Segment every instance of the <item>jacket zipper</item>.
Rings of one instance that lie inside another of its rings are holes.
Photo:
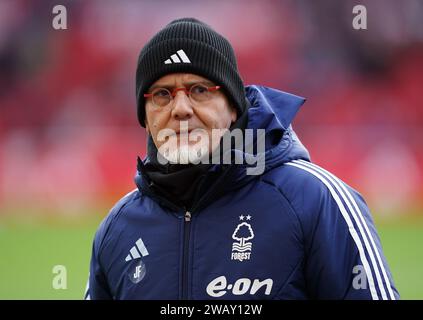
[[[183,260],[182,281],[182,299],[187,301],[188,297],[188,264],[189,244],[191,220],[191,213],[190,211],[186,211],[184,217],[184,233],[183,254]]]
[[[183,255],[183,259],[182,282],[182,300],[188,300],[188,262],[189,246],[189,242],[191,225],[192,211],[198,211],[200,207],[198,203],[202,203],[205,198],[206,197],[202,197],[191,209],[191,211],[185,211],[184,220],[184,232]],[[207,196],[210,197],[216,193],[216,189]],[[222,179],[222,177],[219,178]]]

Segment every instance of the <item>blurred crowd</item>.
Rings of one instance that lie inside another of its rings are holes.
[[[379,213],[402,213],[407,208],[423,204],[423,4],[418,0],[393,1],[389,0],[360,1],[367,9],[367,30],[354,30],[352,25],[354,1],[240,1],[61,1],[67,10],[67,30],[55,30],[52,26],[54,1],[0,0],[0,205],[49,206],[70,212],[93,202],[114,201],[134,188],[132,180],[136,167],[136,157],[145,155],[145,133],[137,123],[135,109],[135,70],[138,53],[149,38],[162,27],[175,18],[189,16],[203,20],[228,38],[235,48],[241,74],[246,84],[263,84],[306,97],[307,101],[294,122],[294,128],[312,155],[312,160],[330,170],[358,189]]]

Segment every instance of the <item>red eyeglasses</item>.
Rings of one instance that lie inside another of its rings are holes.
[[[168,89],[164,88],[156,88],[150,93],[145,93],[144,96],[146,98],[152,98],[153,105],[157,107],[164,107],[170,104],[176,95],[178,91],[184,91],[191,100],[195,103],[200,103],[208,101],[214,98],[214,93],[222,87],[218,86],[207,86],[204,84],[198,83],[200,84],[195,84],[188,88],[182,87],[173,89],[172,92]]]

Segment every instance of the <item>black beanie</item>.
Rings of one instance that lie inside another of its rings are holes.
[[[155,35],[142,49],[139,56],[136,74],[136,85],[137,113],[140,124],[145,128],[145,102],[144,95],[152,84],[162,76],[173,73],[193,73],[204,77],[223,87],[224,91],[237,110],[238,117],[243,114],[246,109],[246,102],[243,82],[238,72],[236,58],[232,47],[228,40],[204,23],[194,18],[181,18],[173,21]]]

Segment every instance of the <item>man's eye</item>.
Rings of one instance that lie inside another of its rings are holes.
[[[194,94],[202,94],[208,91],[206,87],[202,85],[197,85],[191,88],[191,92]]]
[[[161,89],[157,90],[154,94],[155,96],[160,97],[165,97],[169,96],[169,92],[167,90],[163,89]]]

